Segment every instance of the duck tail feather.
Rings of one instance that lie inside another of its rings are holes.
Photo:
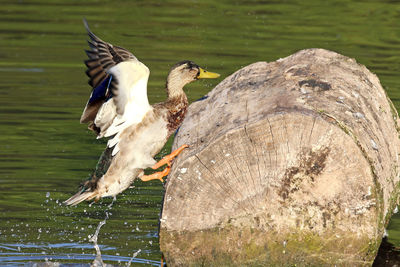
[[[80,191],[65,201],[63,203],[68,206],[74,206],[82,202],[83,201],[88,200],[88,201],[92,199],[96,196],[97,192],[89,191]]]

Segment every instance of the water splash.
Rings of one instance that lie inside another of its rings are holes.
[[[105,216],[104,220],[99,223],[96,229],[95,234],[91,237],[90,237],[89,241],[94,243],[94,247],[96,251],[96,256],[91,266],[98,267],[106,266],[108,265],[104,263],[102,259],[101,252],[100,248],[98,244],[98,238],[100,231],[101,227],[106,224],[107,219],[109,219],[109,213],[111,216],[111,213],[109,212],[112,208],[115,201],[116,201],[116,197],[114,195],[112,202],[106,207],[109,209],[105,212]],[[133,259],[139,254],[141,250],[139,249],[136,253],[135,252],[127,265],[128,266],[129,266]]]
[[[101,255],[101,251],[97,241],[98,241],[98,237],[101,227],[106,224],[106,222],[109,217],[109,210],[111,210],[116,199],[114,196],[113,200],[109,206],[108,204],[108,209],[105,213],[106,216],[104,220],[99,223],[96,229],[95,233],[89,240],[89,241],[94,243],[94,247],[96,251],[96,256],[91,266],[98,267],[106,266],[103,261]]]
[[[97,228],[94,235],[89,239],[89,241],[94,243],[94,247],[96,251],[96,256],[92,264],[92,266],[99,267],[105,266],[101,256],[101,252],[97,242],[98,241],[98,237],[101,227],[106,224],[106,220],[108,219],[108,212],[106,212],[106,218],[98,224]]]
[[[141,251],[141,249],[140,249],[134,253],[133,254],[131,258],[127,264],[126,266],[130,266],[134,258],[136,258],[136,257]]]
[[[113,205],[116,200],[116,196],[114,196],[111,203],[107,206],[110,210],[111,209]]]

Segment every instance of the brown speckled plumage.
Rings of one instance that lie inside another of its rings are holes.
[[[169,135],[176,131],[176,130],[180,125],[183,121],[184,117],[185,117],[188,105],[188,101],[186,95],[183,93],[182,95],[170,98],[166,101],[165,102],[154,105],[154,108],[160,110],[166,110],[166,118],[168,122],[167,128],[168,126]]]

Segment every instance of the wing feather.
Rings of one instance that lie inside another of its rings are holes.
[[[90,30],[86,20],[83,21],[89,37],[88,44],[91,49],[85,51],[88,57],[85,61],[87,68],[86,73],[89,78],[89,84],[93,87],[92,94],[86,106],[81,118],[81,123],[89,122],[98,134],[98,138],[112,136],[108,143],[108,147],[114,147],[112,155],[115,155],[119,150],[118,146],[120,133],[130,125],[140,123],[144,116],[151,108],[148,102],[147,95],[147,83],[149,75],[149,69],[142,63],[130,52],[123,48],[103,41],[94,34]]]
[[[88,57],[84,62],[87,67],[86,73],[89,78],[88,84],[94,89],[102,83],[108,76],[108,70],[112,67],[124,61],[131,60],[137,60],[133,54],[127,50],[121,47],[117,46],[113,46],[112,44],[105,42],[95,35],[90,29],[86,20],[84,19],[83,21],[89,37],[88,44],[91,49],[85,51]],[[93,114],[97,114],[94,111],[99,106],[91,107],[92,103],[87,103],[85,108],[81,117],[81,123],[85,123],[90,122],[94,120]],[[102,101],[104,103],[109,97],[108,95],[105,95]]]

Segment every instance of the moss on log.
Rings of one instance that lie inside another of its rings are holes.
[[[187,266],[191,265],[222,266],[226,265],[271,266],[347,265],[356,266],[371,265],[375,257],[386,225],[398,200],[399,168],[398,153],[400,149],[397,112],[383,90],[377,77],[353,59],[322,49],[308,49],[272,63],[260,62],[247,66],[228,77],[210,92],[205,100],[193,103],[189,108],[187,116],[175,138],[173,148],[187,143],[190,147],[176,159],[167,181],[160,226],[160,245],[169,266]]]

